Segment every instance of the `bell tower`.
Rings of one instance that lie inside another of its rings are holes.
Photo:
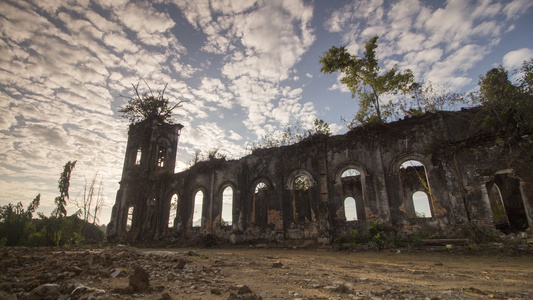
[[[183,126],[179,124],[170,124],[165,122],[160,118],[154,117],[129,126],[127,145],[120,185],[113,208],[110,222],[107,229],[107,239],[122,239],[137,240],[141,237],[152,238],[165,230],[168,222],[162,212],[167,205],[164,200],[164,188],[168,181],[174,173],[179,136]]]

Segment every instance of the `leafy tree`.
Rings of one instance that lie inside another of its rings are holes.
[[[348,53],[345,47],[338,48],[334,46],[329,49],[320,59],[321,69],[322,73],[333,73],[339,71],[345,75],[341,80],[352,92],[352,97],[358,96],[359,102],[359,110],[356,115],[355,120],[361,123],[383,122],[386,117],[390,115],[390,110],[381,111],[380,101],[383,95],[391,95],[400,92],[405,94],[411,91],[414,78],[412,71],[408,69],[403,72],[398,71],[397,66],[382,73],[378,63],[375,52],[377,47],[378,36],[375,36],[365,43],[364,58],[359,58]]]
[[[172,123],[172,111],[176,108],[181,107],[183,101],[179,101],[176,105],[171,105],[169,99],[164,96],[167,85],[165,87],[162,91],[158,91],[156,96],[148,86],[150,93],[145,93],[141,95],[139,91],[139,84],[133,86],[135,93],[135,97],[129,97],[128,103],[124,106],[119,108],[122,117],[129,119],[131,123],[135,124],[143,121],[149,119],[157,118],[164,122]]]
[[[291,145],[299,142],[308,137],[310,132],[308,132],[301,130],[299,124],[293,128],[290,124],[287,124],[284,130],[279,130],[275,132],[265,135],[259,143],[253,145],[252,149],[262,149],[278,147]]]
[[[32,232],[31,219],[32,221],[33,214],[40,204],[41,195],[39,193],[34,200],[29,205],[25,211],[21,202],[16,205],[10,203],[4,206],[0,207],[0,240],[2,240],[1,244],[4,244],[8,246],[12,246],[21,245]]]
[[[63,217],[67,214],[65,206],[67,205],[67,200],[69,199],[69,195],[70,179],[72,171],[77,161],[72,162],[70,161],[65,164],[64,169],[60,176],[58,183],[58,187],[61,195],[55,198],[55,203],[57,206],[52,213],[53,216],[58,217]]]
[[[532,59],[528,61],[524,61],[522,67],[518,72],[521,75],[518,81],[520,84],[520,88],[522,92],[529,95],[533,94],[533,57]]]
[[[508,79],[508,71],[502,66],[489,70],[485,75],[480,77],[479,86],[479,100],[487,113],[483,123],[484,127],[501,132],[512,131],[516,133],[533,130],[533,104],[532,81],[533,60],[524,63],[518,73],[521,75],[518,80],[519,86],[515,85]]]
[[[38,226],[39,231],[33,239],[31,246],[63,246],[69,244],[77,244],[83,242],[82,232],[81,234],[84,222],[75,214],[63,217],[53,216],[47,217],[43,214],[39,213],[40,220]]]
[[[309,130],[309,135],[318,134],[322,134],[327,136],[331,135],[329,124],[323,120],[316,118],[315,117],[314,124],[314,128],[311,130]]]
[[[416,82],[412,84],[412,96],[405,99],[399,102],[399,107],[403,114],[412,116],[430,112],[435,112],[439,110],[456,110],[456,106],[459,104],[466,104],[467,99],[463,93],[453,93],[446,90],[441,86],[428,82],[424,83],[424,84]]]

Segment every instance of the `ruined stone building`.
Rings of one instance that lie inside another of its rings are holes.
[[[327,244],[356,230],[362,234],[368,232],[369,224],[376,221],[391,228],[401,237],[407,238],[417,235],[421,237],[470,238],[478,231],[522,232],[530,229],[533,219],[533,136],[524,135],[511,142],[475,131],[473,123],[480,109],[472,109],[456,112],[437,112],[382,125],[360,127],[338,136],[314,135],[294,145],[258,150],[238,160],[213,159],[196,163],[186,171],[174,173],[181,125],[170,125],[154,119],[130,126],[122,177],[108,228],[108,238],[144,241],[170,237],[187,239],[210,234],[220,240],[235,242],[262,240],[268,241],[309,240]]]

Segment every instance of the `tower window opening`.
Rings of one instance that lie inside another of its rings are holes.
[[[158,159],[157,163],[158,167],[164,167],[165,160],[166,156],[167,149],[162,147],[162,148],[159,149],[158,154]]]
[[[134,207],[133,206],[129,206],[131,207],[128,207],[127,219],[126,220],[126,231],[129,232],[132,226],[133,216],[134,211]]]
[[[141,161],[142,154],[142,150],[140,148],[138,149],[137,150],[135,162],[135,165],[140,165]]]

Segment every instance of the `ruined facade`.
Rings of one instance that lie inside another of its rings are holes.
[[[356,128],[343,135],[331,136],[315,135],[294,145],[258,150],[239,160],[214,159],[197,163],[184,172],[173,174],[180,127],[150,120],[130,127],[123,174],[108,230],[108,239],[151,240],[167,237],[186,238],[210,234],[219,239],[234,242],[258,240],[280,241],[305,239],[327,244],[356,230],[364,235],[372,221],[386,224],[404,238],[415,235],[449,238],[471,237],[476,230],[488,231],[519,232],[529,230],[533,221],[533,136],[524,135],[512,143],[502,141],[494,136],[479,134],[472,124],[480,110],[431,113],[387,124]]]

